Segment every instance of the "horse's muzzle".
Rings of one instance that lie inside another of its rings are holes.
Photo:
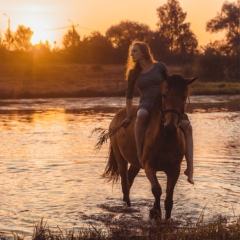
[[[171,124],[172,125],[167,125],[164,127],[164,131],[166,136],[170,136],[176,134],[177,130],[177,127],[175,125]]]

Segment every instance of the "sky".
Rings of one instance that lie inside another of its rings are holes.
[[[89,35],[94,31],[99,31],[103,36],[110,27],[126,20],[134,21],[148,25],[151,30],[156,30],[158,21],[157,12],[157,8],[165,4],[168,0],[0,0],[0,34],[3,36],[8,27],[9,20],[10,22],[10,29],[14,32],[20,24],[30,28],[34,33],[31,42],[34,44],[48,40],[51,46],[55,44],[61,47],[62,38],[72,26],[74,24],[81,38]],[[199,45],[204,45],[210,42],[223,37],[223,33],[217,34],[212,34],[205,31],[207,21],[215,17],[220,11],[225,0],[179,0],[182,10],[188,14],[185,21],[191,23],[190,28],[194,33],[199,41]],[[228,0],[229,3],[238,0]]]

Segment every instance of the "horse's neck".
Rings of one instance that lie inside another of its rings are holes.
[[[147,125],[147,129],[146,131],[147,137],[153,140],[153,141],[157,141],[156,140],[159,136],[160,131],[164,130],[163,129],[163,125],[161,119],[160,106],[161,105],[156,103],[158,102],[155,102],[154,107],[150,115],[149,120]]]
[[[159,127],[160,123],[161,124],[160,118],[161,112],[160,114],[161,110],[161,102],[162,100],[161,93],[159,93],[156,98],[155,101],[153,108],[153,110],[151,112],[148,124],[148,127],[155,126],[155,127]]]

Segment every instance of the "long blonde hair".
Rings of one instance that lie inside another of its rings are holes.
[[[155,62],[155,61],[152,54],[149,46],[145,42],[139,41],[133,41],[129,48],[128,53],[128,57],[126,65],[126,69],[125,76],[127,80],[128,78],[129,73],[133,68],[134,72],[134,75],[136,75],[136,78],[139,73],[140,73],[142,69],[139,63],[138,62],[134,62],[131,55],[132,48],[134,45],[138,45],[140,49],[146,60],[147,61],[151,62],[151,63]]]

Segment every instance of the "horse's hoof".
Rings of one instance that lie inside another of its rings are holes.
[[[123,202],[126,203],[127,207],[131,207],[131,203],[130,200],[123,199]]]
[[[166,224],[169,226],[173,225],[174,222],[173,221],[171,218],[169,218],[165,220]]]
[[[151,209],[149,214],[149,218],[151,219],[158,220],[156,219],[161,219],[161,212],[160,214],[159,210],[155,209]]]

